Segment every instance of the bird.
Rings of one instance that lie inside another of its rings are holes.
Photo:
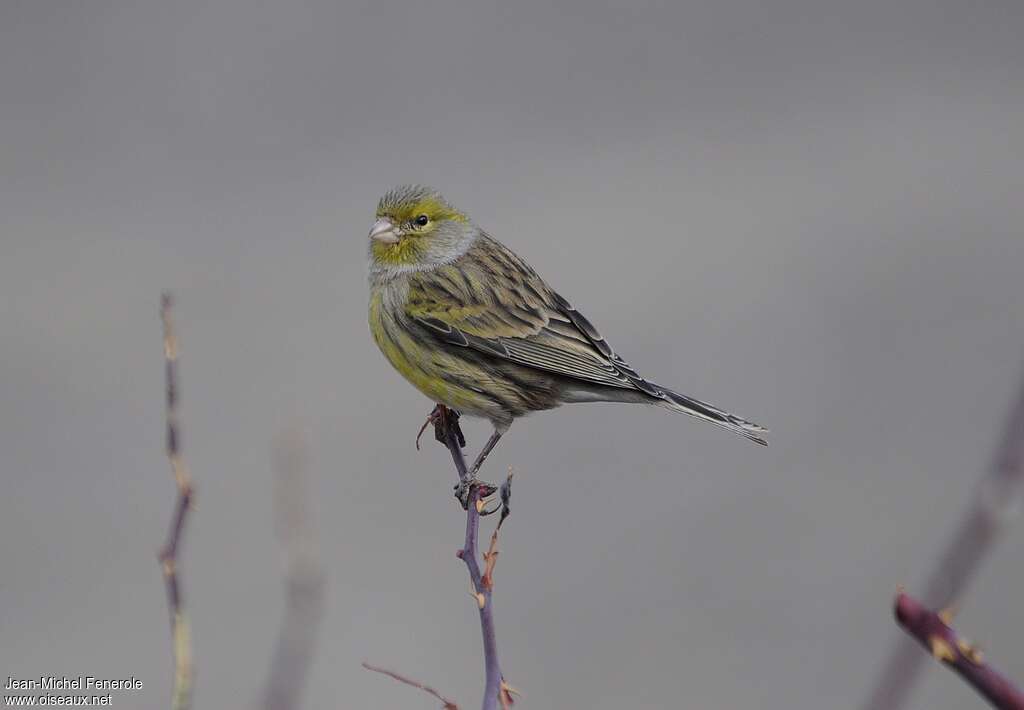
[[[395,187],[380,197],[368,239],[369,327],[376,344],[390,364],[427,398],[456,412],[489,420],[494,430],[468,473],[473,482],[486,458],[516,418],[564,404],[590,402],[621,402],[653,405],[701,419],[766,446],[766,428],[700,400],[645,379],[612,349],[592,323],[535,272],[528,263],[484,230],[433,187],[412,184]]]

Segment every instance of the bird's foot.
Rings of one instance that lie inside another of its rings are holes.
[[[425,420],[418,432],[415,439],[415,446],[418,451],[420,448],[420,440],[423,433],[429,425],[434,424],[436,426],[438,421],[443,415],[442,411],[443,409],[442,405],[436,405]]]
[[[501,505],[493,509],[486,509],[488,499],[500,489],[493,484],[478,479],[471,474],[454,486],[454,496],[461,504],[464,510],[468,509],[471,500],[475,500],[477,511],[481,516],[487,516],[501,509]]]
[[[416,449],[420,449],[419,443],[422,435],[429,425],[433,425],[435,430],[435,439],[444,444],[449,429],[453,430],[457,438],[460,448],[464,448],[466,444],[465,439],[458,421],[460,415],[456,410],[450,409],[441,404],[437,404],[426,419],[417,434],[415,441]]]

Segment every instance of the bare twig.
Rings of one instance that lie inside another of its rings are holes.
[[[977,647],[958,635],[948,624],[951,615],[936,613],[900,590],[895,600],[895,615],[898,623],[937,659],[944,663],[971,685],[998,710],[1024,710],[1024,694],[986,663]]]
[[[278,537],[287,554],[286,593],[286,606],[264,694],[264,707],[268,710],[288,710],[300,706],[301,695],[315,645],[316,635],[323,609],[324,579],[314,527],[311,517],[307,479],[307,448],[300,431],[292,430],[282,435],[276,443],[274,452],[275,484],[274,498]]]
[[[441,695],[438,691],[431,687],[402,675],[394,671],[372,665],[365,661],[361,664],[365,669],[388,676],[402,683],[421,690],[429,694],[443,703],[443,710],[459,710],[457,704],[453,701]]]
[[[170,293],[164,293],[161,300],[166,386],[166,451],[178,493],[176,505],[167,539],[159,557],[165,581],[173,643],[174,672],[172,703],[173,710],[185,710],[191,706],[193,682],[193,666],[189,625],[185,612],[178,567],[179,550],[188,513],[192,505],[193,491],[190,474],[181,454],[181,438],[178,417],[178,395],[177,370],[178,345],[171,315],[173,302]]]
[[[1022,382],[1016,401],[1008,415],[1004,431],[990,471],[980,482],[971,506],[947,545],[925,587],[923,602],[929,608],[950,608],[960,601],[974,575],[994,543],[1000,538],[1010,520],[1019,508],[1024,469],[1024,382]],[[864,710],[895,710],[904,704],[921,669],[923,658],[906,639],[900,639],[887,658],[877,683],[864,706]]]
[[[473,594],[478,607],[484,648],[485,666],[485,688],[482,710],[496,710],[499,703],[502,708],[508,708],[513,702],[513,690],[504,681],[498,659],[492,603],[493,581],[492,575],[496,557],[497,527],[493,534],[490,548],[485,555],[486,575],[482,572],[476,554],[479,529],[480,513],[484,506],[484,499],[494,489],[482,493],[480,485],[474,483],[469,492],[464,544],[458,555],[466,564],[473,587]],[[467,468],[461,449],[465,441],[458,423],[458,412],[439,406],[440,415],[435,419],[435,437],[449,449],[461,483],[468,480]],[[502,489],[502,514],[498,528],[508,515],[508,505],[511,477],[511,473]]]
[[[470,481],[466,463],[461,450],[466,442],[458,422],[459,413],[438,404],[416,436],[417,448],[420,436],[429,424],[434,424],[436,440],[445,445],[451,454],[461,484],[467,484],[470,490],[464,500],[467,510],[464,544],[456,555],[466,563],[472,585],[472,595],[478,607],[483,641],[485,665],[485,686],[482,710],[508,710],[519,693],[505,681],[499,666],[492,604],[493,576],[498,554],[498,533],[510,512],[512,470],[500,488],[501,512],[500,518],[491,536],[487,551],[483,553],[483,571],[477,556],[480,517],[495,511],[485,511],[487,498],[499,489],[478,481]],[[364,667],[425,691],[442,701],[446,710],[457,710],[455,703],[445,698],[433,689],[392,671],[372,666],[364,662]]]

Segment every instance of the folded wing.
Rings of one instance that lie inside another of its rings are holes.
[[[474,247],[475,253],[467,255],[456,264],[414,274],[410,279],[407,315],[449,344],[469,348],[525,366],[605,386],[642,390],[654,396],[655,389],[615,354],[593,326],[564,299],[548,287],[526,263],[493,239],[482,237]]]

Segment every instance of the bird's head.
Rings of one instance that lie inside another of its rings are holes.
[[[393,188],[380,199],[376,213],[376,220],[369,234],[369,254],[372,268],[390,271],[404,271],[426,269],[453,261],[464,252],[480,231],[464,213],[458,210],[437,191],[426,186],[407,185]]]

